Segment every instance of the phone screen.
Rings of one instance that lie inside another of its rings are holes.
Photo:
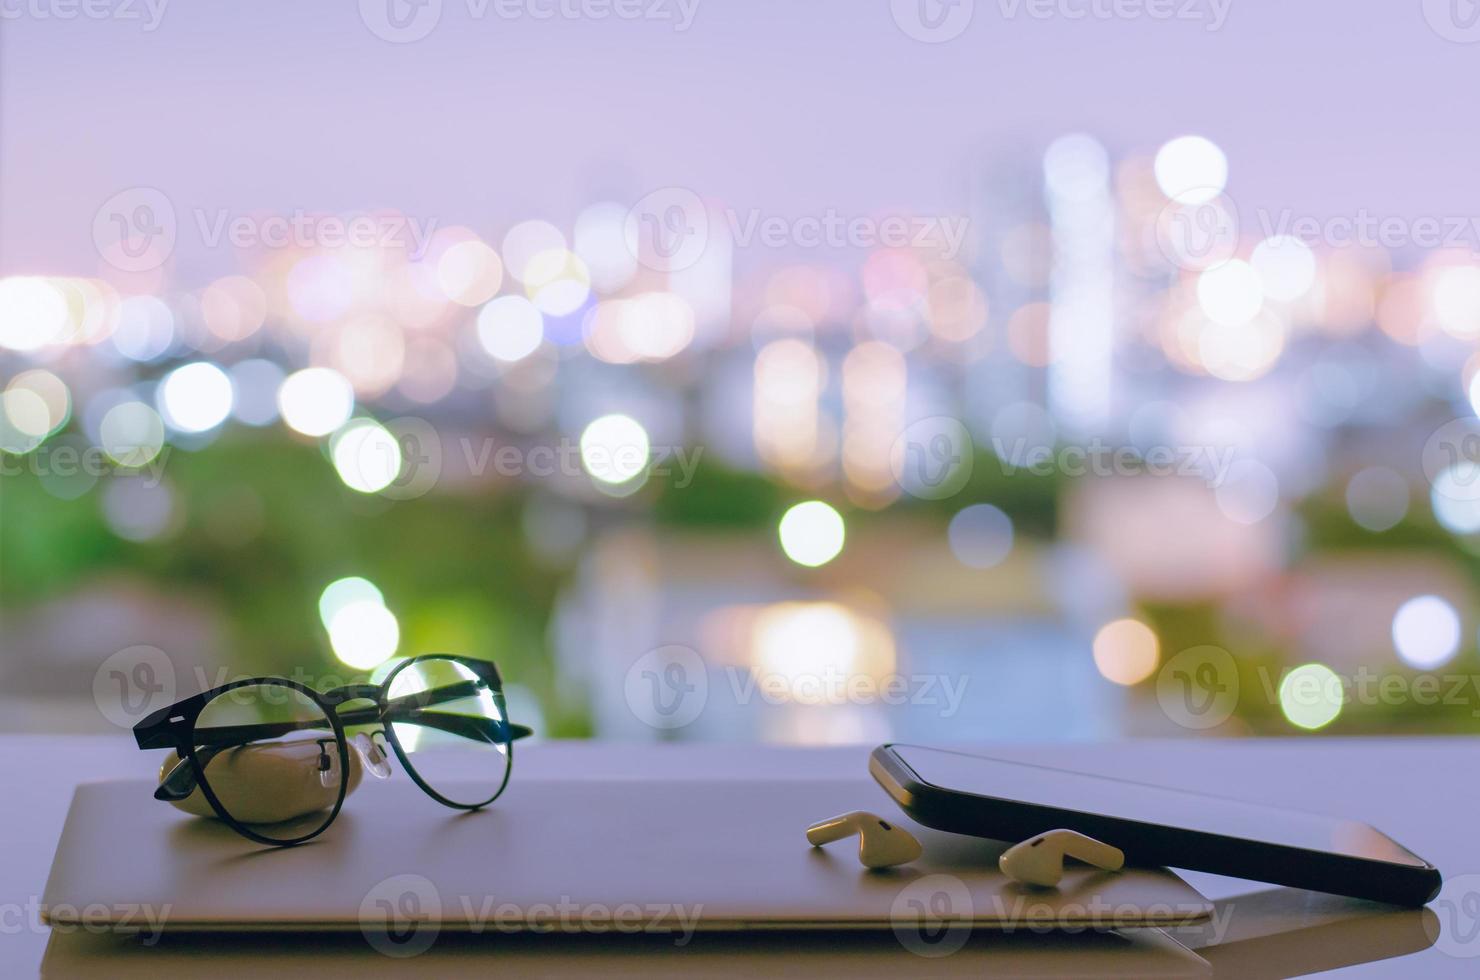
[[[929,748],[895,744],[893,750],[923,781],[945,790],[1096,815],[1416,867],[1427,867],[1427,863],[1372,827],[1359,822],[1260,805],[1133,782]]]

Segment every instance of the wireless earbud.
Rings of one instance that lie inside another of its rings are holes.
[[[921,857],[922,847],[918,840],[906,830],[866,811],[855,811],[813,824],[806,832],[808,842],[814,846],[819,846],[849,837],[855,834],[859,835],[859,859],[864,866],[873,869],[885,868],[907,863]]]
[[[1125,864],[1122,850],[1071,830],[1056,829],[1016,844],[999,857],[999,867],[1006,876],[1025,884],[1049,887],[1056,886],[1063,876],[1063,860],[1066,855],[1110,871],[1119,871]]]

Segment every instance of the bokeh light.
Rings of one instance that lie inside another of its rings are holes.
[[[267,312],[267,299],[261,287],[253,280],[245,276],[231,275],[217,280],[205,289],[200,298],[200,311],[207,327],[218,339],[229,342],[238,342],[250,337],[263,325]]]
[[[1001,509],[989,504],[978,504],[966,507],[953,516],[948,526],[948,539],[953,555],[965,566],[977,569],[991,568],[1002,562],[1010,553],[1013,543],[1013,527],[1011,519]]]
[[[1299,728],[1310,730],[1322,728],[1337,718],[1343,707],[1344,693],[1340,677],[1327,666],[1317,663],[1307,663],[1294,668],[1283,677],[1279,689],[1280,708],[1288,721]]]
[[[553,317],[566,316],[581,308],[590,294],[590,275],[584,263],[578,256],[563,249],[552,249],[535,254],[526,264],[523,279],[528,295],[541,312]]]
[[[1165,197],[1182,204],[1200,204],[1211,200],[1223,192],[1228,179],[1228,162],[1221,149],[1204,137],[1191,135],[1176,138],[1164,144],[1156,154],[1154,165],[1155,180]]]
[[[518,223],[509,229],[503,240],[502,251],[508,273],[522,284],[526,282],[531,262],[542,253],[553,251],[565,251],[566,240],[558,228],[548,222],[536,219]]]
[[[213,363],[201,361],[182,365],[165,376],[158,389],[157,402],[162,416],[170,426],[182,432],[193,433],[205,432],[221,424],[230,414],[234,399],[232,383],[228,375]]]
[[[361,599],[344,605],[331,619],[327,628],[332,649],[336,657],[346,665],[359,670],[371,670],[394,654],[399,644],[400,636],[399,624],[394,614],[379,601],[372,599]]]
[[[71,396],[66,384],[52,372],[38,368],[21,372],[13,377],[5,389],[4,398],[5,413],[12,425],[27,437],[43,438],[67,424],[71,411]]]
[[[437,283],[447,298],[463,306],[478,306],[490,300],[498,291],[502,282],[504,270],[498,255],[490,246],[479,240],[469,240],[453,244],[444,251],[436,264]]]
[[[331,457],[338,474],[347,487],[362,493],[375,493],[391,485],[400,474],[404,461],[400,443],[385,427],[370,419],[358,419],[350,422],[336,432],[331,441]]]
[[[1250,264],[1235,258],[1207,268],[1199,276],[1197,282],[1198,303],[1205,315],[1217,323],[1230,326],[1242,325],[1253,319],[1263,306],[1263,288],[1258,274]]]
[[[99,428],[101,447],[112,460],[124,467],[143,467],[159,455],[164,445],[164,422],[154,409],[140,401],[128,400],[114,406],[103,415]]]
[[[0,278],[0,346],[23,352],[33,351],[65,340],[69,327],[69,318],[66,299],[60,290],[45,278],[30,276]]]
[[[643,426],[630,416],[619,414],[612,414],[597,418],[587,425],[580,436],[580,449],[583,466],[593,479],[605,484],[620,485],[633,480],[645,472],[649,462],[650,445],[648,435]]]
[[[154,296],[142,295],[128,297],[120,303],[116,327],[111,336],[112,345],[125,357],[136,362],[149,362],[162,357],[173,345],[175,338],[175,321],[173,312],[163,301]]]
[[[289,375],[283,382],[278,393],[278,407],[284,422],[292,429],[304,435],[315,437],[327,435],[342,426],[350,417],[354,409],[354,391],[348,380],[338,372],[328,368],[308,368]]]
[[[1450,603],[1437,595],[1419,595],[1404,602],[1392,620],[1392,640],[1399,658],[1408,665],[1420,669],[1432,669],[1449,661],[1457,652],[1461,637],[1461,624],[1458,614]]]
[[[1249,262],[1257,274],[1266,296],[1282,302],[1292,302],[1307,294],[1316,283],[1317,266],[1314,254],[1304,242],[1292,236],[1271,236],[1255,247]]]
[[[368,579],[356,575],[335,580],[325,587],[319,599],[318,607],[321,620],[326,630],[340,611],[354,603],[367,601],[384,605],[382,592]]]
[[[835,508],[823,501],[813,500],[797,504],[787,510],[780,520],[778,530],[781,547],[786,556],[798,564],[809,567],[818,567],[834,559],[842,551],[845,541],[845,525],[842,516]]]
[[[1430,492],[1431,509],[1439,523],[1452,533],[1466,535],[1480,532],[1480,464],[1462,460],[1441,470],[1434,480]]]
[[[1480,269],[1472,265],[1461,265],[1441,269],[1436,276],[1433,289],[1434,314],[1441,329],[1451,336],[1461,339],[1473,339],[1480,336]]]
[[[1136,619],[1124,618],[1107,623],[1096,633],[1092,645],[1092,654],[1097,669],[1102,676],[1114,683],[1127,686],[1136,684],[1150,677],[1157,669],[1159,662],[1159,641],[1153,629]]]
[[[529,300],[522,296],[510,295],[494,299],[478,312],[476,327],[479,343],[488,354],[497,360],[509,363],[517,362],[535,352],[541,345],[544,335],[543,317],[540,310]]]

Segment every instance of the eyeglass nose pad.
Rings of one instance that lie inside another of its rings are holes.
[[[325,788],[332,789],[339,785],[340,776],[337,753],[330,753],[328,746],[334,743],[332,739],[316,740],[320,750],[317,766],[320,784]]]
[[[381,779],[389,778],[392,771],[388,758],[383,749],[371,736],[364,733],[358,733],[350,741],[361,757],[365,768],[374,776]]]

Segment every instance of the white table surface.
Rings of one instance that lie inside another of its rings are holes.
[[[674,975],[763,972],[777,975],[862,974],[949,975],[998,965],[1019,976],[1074,971],[1083,975],[1122,976],[1146,950],[1084,937],[1068,941],[1049,959],[1041,936],[973,937],[965,950],[950,958],[924,959],[902,950],[892,935],[701,937],[679,954],[632,936],[587,942],[585,937],[497,937],[498,948],[445,936],[429,954],[410,962],[382,958],[358,937],[209,937],[145,948],[110,937],[79,933],[54,937],[34,917],[73,788],[81,780],[149,777],[159,753],[140,753],[124,733],[116,737],[0,736],[0,977],[34,976],[47,955],[47,974],[156,977],[194,975],[356,977],[403,973],[484,976],[497,964],[519,967],[519,975],[596,971],[609,975],[652,975],[656,964]],[[1107,744],[1003,745],[970,747],[984,753],[1337,814],[1371,822],[1437,865],[1446,877],[1445,893],[1423,915],[1353,906],[1307,893],[1204,875],[1186,875],[1196,887],[1234,910],[1224,947],[1206,947],[1206,936],[1177,936],[1226,976],[1287,976],[1337,966],[1342,976],[1470,977],[1480,973],[1480,743],[1472,739],[1312,740],[1154,741]],[[678,779],[722,776],[793,779],[865,775],[868,748],[793,749],[732,745],[649,745],[588,742],[556,742],[520,747],[514,779]],[[1207,964],[1187,953],[1183,966],[1165,975],[1210,975]],[[1442,928],[1433,944],[1397,958],[1377,959],[1392,950],[1424,947],[1413,936]],[[1163,950],[1157,964],[1178,961]]]

